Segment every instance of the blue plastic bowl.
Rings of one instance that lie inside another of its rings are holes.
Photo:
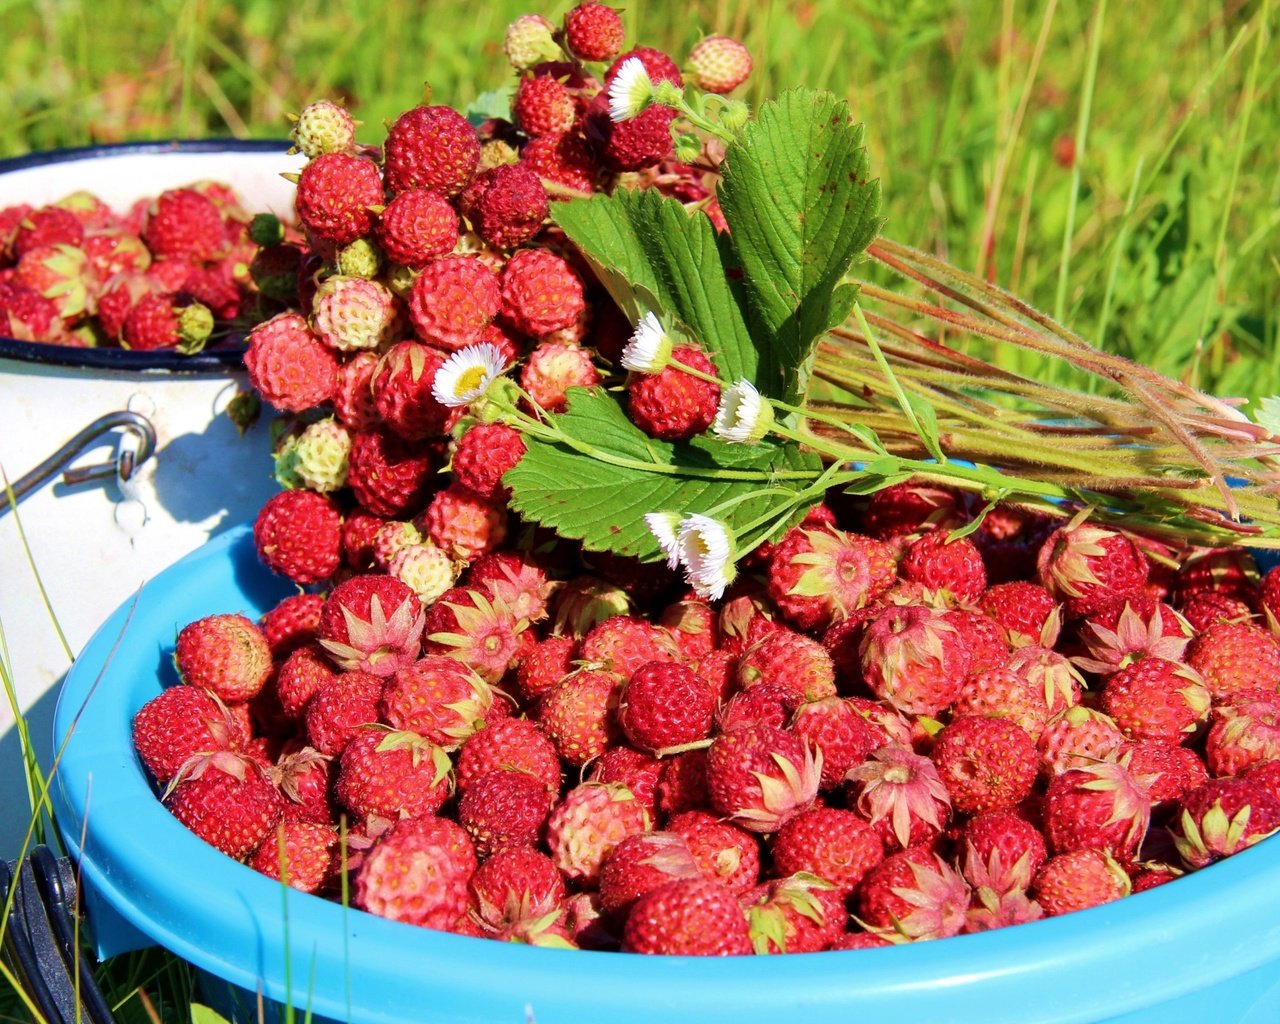
[[[236,992],[253,1020],[254,992],[336,1022],[461,1024],[535,1021],[539,1024],[710,1022],[749,1024],[794,1020],[815,1024],[876,1020],[1012,1022],[1239,1022],[1271,1024],[1280,1019],[1280,843],[1273,839],[1177,882],[1096,909],[1004,930],[894,948],[784,956],[702,959],[538,949],[414,928],[292,891],[211,849],[175,821],[157,800],[132,749],[129,726],[136,709],[174,680],[171,658],[176,632],[207,613],[240,611],[255,617],[290,590],[260,566],[247,527],[223,535],[159,575],[105,623],[78,659],[62,687],[55,722],[55,746],[62,746],[53,793],[56,821],[81,870],[91,927],[102,957],[158,943]]]

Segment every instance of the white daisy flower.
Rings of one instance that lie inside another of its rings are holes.
[[[501,374],[506,366],[502,352],[497,346],[487,343],[480,343],[465,347],[453,353],[436,372],[432,387],[432,395],[438,402],[448,407],[458,407],[468,405],[483,395],[495,378]]]
[[[731,533],[723,523],[711,517],[697,513],[686,516],[680,523],[678,534],[680,558],[686,568],[689,581],[699,595],[712,600],[720,599],[728,585],[736,578],[735,554],[736,546]]]
[[[610,117],[613,122],[619,122],[633,118],[643,111],[653,98],[654,86],[642,61],[637,57],[630,57],[623,62],[608,90],[609,110]]]
[[[657,512],[644,514],[645,524],[658,541],[661,549],[667,560],[668,569],[674,569],[679,565],[680,552],[678,534],[681,519],[677,514],[668,512]]]
[[[712,427],[714,433],[723,440],[736,443],[757,443],[773,426],[774,418],[772,407],[749,381],[742,379],[723,391]]]
[[[648,312],[640,321],[622,352],[621,363],[626,369],[650,374],[659,373],[669,362],[673,347],[673,342],[654,313]]]

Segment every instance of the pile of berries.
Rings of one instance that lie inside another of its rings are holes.
[[[209,179],[138,200],[121,213],[85,190],[38,208],[23,204],[0,208],[0,334],[17,340],[73,347],[120,347],[137,351],[176,349],[185,353],[197,352],[240,321],[256,322],[271,305],[262,296],[254,275],[261,270],[261,248],[251,235],[251,219],[233,188]]]
[[[702,598],[667,567],[589,550],[518,519],[502,480],[526,451],[520,433],[455,401],[469,372],[513,366],[531,416],[563,408],[567,387],[625,383],[628,415],[649,435],[675,441],[707,430],[720,396],[705,352],[682,345],[666,368],[627,379],[617,365],[632,329],[570,245],[547,224],[550,198],[632,186],[662,189],[721,226],[713,192],[714,153],[678,161],[669,129],[675,112],[656,103],[621,121],[609,117],[609,82],[636,59],[652,83],[684,80],[671,57],[643,46],[624,53],[617,12],[591,1],[572,8],[558,27],[533,14],[512,23],[503,47],[518,75],[510,118],[473,123],[449,106],[421,105],[395,119],[378,151],[357,144],[350,113],[324,100],[301,111],[293,138],[308,160],[296,183],[300,238],[281,241],[279,292],[298,302],[251,331],[245,361],[254,387],[284,418],[275,468],[283,489],[257,515],[253,534],[262,563],[300,588],[256,622],[230,610],[186,625],[174,653],[182,682],[151,700],[134,719],[135,746],[170,812],[210,844],[272,877],[404,923],[515,942],[649,953],[713,955],[844,949],[945,937],[1075,911],[1169,881],[1256,842],[1280,827],[1280,581],[1239,550],[1177,550],[1078,519],[1064,523],[1001,505],[983,515],[959,492],[913,480],[860,499],[833,493],[774,543],[753,550],[722,597]],[[688,56],[688,72],[705,91],[734,89],[751,66],[739,43],[711,36]],[[455,364],[477,350],[493,365]]]

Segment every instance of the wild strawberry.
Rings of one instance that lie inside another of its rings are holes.
[[[523,771],[540,781],[549,792],[556,793],[560,790],[561,768],[555,746],[535,721],[519,718],[499,718],[476,730],[462,744],[456,760],[456,779],[459,790],[464,792],[474,782],[491,772],[502,769]]]
[[[332,494],[346,486],[349,470],[349,460],[353,439],[351,431],[331,417],[309,423],[298,436],[290,452],[292,470],[304,486],[323,494]]]
[[[1051,776],[1101,761],[1114,760],[1126,742],[1126,737],[1112,718],[1104,713],[1082,705],[1077,705],[1066,709],[1050,720],[1036,742],[1041,756],[1041,769],[1044,774]]]
[[[512,115],[516,124],[530,137],[567,132],[574,124],[577,114],[577,107],[573,97],[566,85],[551,74],[536,73],[519,79],[512,101]]]
[[[863,676],[872,692],[906,714],[936,715],[957,697],[971,664],[971,653],[960,643],[957,629],[945,619],[945,613],[923,606],[891,606],[869,623],[860,648]]]
[[[487,595],[478,589],[454,588],[439,596],[427,612],[425,630],[426,648],[429,653],[441,654],[464,663],[489,683],[498,683],[520,655],[522,635],[529,623],[518,618],[503,597]]]
[[[945,609],[945,620],[955,627],[961,641],[970,651],[970,673],[980,672],[1007,665],[1012,653],[1007,636],[1002,626],[993,619],[975,610],[957,607]]]
[[[1182,800],[1185,795],[1208,779],[1208,771],[1200,755],[1190,748],[1151,742],[1135,743],[1124,751],[1123,757],[1130,772],[1143,781],[1148,787],[1152,808],[1152,822],[1165,821],[1174,805]]]
[[[1101,693],[1099,708],[1110,715],[1128,738],[1179,744],[1196,731],[1206,719],[1212,697],[1198,674],[1191,668],[1159,658],[1148,657],[1121,670],[1108,679]]]
[[[947,789],[954,809],[963,814],[1012,808],[1029,795],[1037,777],[1039,760],[1035,742],[1027,732],[1011,721],[992,717],[969,715],[953,719],[937,736],[930,757]]]
[[[564,16],[564,32],[566,46],[571,54],[583,61],[608,61],[614,59],[620,51],[625,32],[621,18],[616,10],[591,0],[586,1],[570,9]]]
[[[1080,626],[1080,635],[1090,655],[1073,658],[1074,663],[1084,670],[1108,676],[1143,658],[1154,657],[1173,662],[1181,661],[1191,634],[1188,624],[1168,605],[1158,605],[1147,616],[1126,602],[1113,629],[1099,621],[1087,620]]]
[[[935,766],[929,759],[904,746],[889,744],[875,750],[866,761],[850,770],[848,775],[854,807],[877,829],[887,848],[900,847],[904,849],[921,844],[939,834],[950,811],[951,801],[950,795]]]
[[[442,550],[428,540],[421,543],[406,545],[395,553],[387,565],[387,573],[411,587],[425,606],[435,601],[456,583],[458,576],[457,564]]]
[[[153,351],[163,349],[176,349],[186,354],[201,351],[208,339],[214,326],[213,314],[206,306],[166,293],[154,293],[142,297],[133,305],[125,319],[121,332],[121,346],[134,351]]]
[[[1171,829],[1178,852],[1186,866],[1193,870],[1206,866],[1252,845],[1275,832],[1280,826],[1280,801],[1253,779],[1211,779],[1183,798],[1180,814],[1175,816]]]
[[[417,441],[445,435],[455,417],[454,411],[440,403],[433,394],[433,387],[437,373],[446,360],[446,355],[440,350],[413,340],[404,340],[395,343],[385,350],[376,367],[370,383],[376,412],[382,428],[407,441]]]
[[[703,91],[721,94],[728,93],[744,82],[752,71],[752,58],[744,45],[736,40],[720,34],[703,37],[690,51],[687,62],[694,85]]]
[[[441,194],[427,189],[409,189],[395,196],[379,216],[376,237],[387,257],[396,263],[416,269],[422,269],[432,260],[452,252],[459,239],[459,219],[453,207]]]
[[[451,460],[451,468],[455,481],[485,500],[506,502],[510,491],[501,484],[501,477],[518,463],[525,452],[525,445],[519,432],[505,424],[495,423],[478,423],[468,429],[456,443]]]
[[[723,884],[739,895],[744,895],[757,886],[761,872],[761,855],[760,842],[754,834],[720,819],[709,811],[693,808],[669,814],[667,830],[683,838],[702,876]],[[681,757],[705,756],[705,751],[697,751]],[[663,762],[668,766],[676,762]]]
[[[40,246],[30,249],[23,254],[14,270],[14,280],[32,289],[53,303],[65,326],[79,323],[92,309],[93,296],[99,288],[87,256],[81,248],[64,245]]]
[[[356,145],[356,123],[346,108],[330,100],[321,99],[307,104],[293,120],[290,136],[296,149],[312,160],[325,153],[348,152]]]
[[[381,697],[381,719],[395,729],[413,731],[446,750],[454,749],[484,724],[494,702],[494,693],[487,683],[463,664],[450,658],[428,655],[400,669],[386,682]]]
[[[627,836],[649,831],[653,823],[646,809],[625,786],[619,784],[586,782],[568,791],[554,809],[547,823],[547,843],[553,861],[568,880],[590,886],[598,884],[601,864],[617,844]]]
[[[363,731],[363,727],[378,722],[380,698],[384,679],[369,672],[343,672],[322,682],[304,710],[306,732],[311,745],[324,754],[332,756],[340,755],[353,737]]]
[[[841,896],[828,882],[814,876],[802,874],[776,878],[764,883],[744,900],[754,947],[759,954],[816,952],[827,948],[844,931],[849,917]]]
[[[179,289],[179,295],[207,308],[216,322],[234,320],[239,314],[243,296],[237,283],[222,266],[199,266],[187,275]]]
[[[468,911],[471,920],[479,925],[484,935],[501,940],[537,942],[537,936],[556,921],[562,921],[566,912],[567,894],[563,878],[546,854],[527,848],[505,848],[497,851],[478,867],[468,883]]]
[[[662,768],[662,762],[646,753],[626,745],[620,744],[608,748],[590,767],[587,780],[592,782],[621,784],[626,787],[653,818],[657,809],[657,788]]]
[[[295,740],[290,742],[272,767],[268,769],[268,775],[285,798],[284,817],[285,822],[302,821],[327,825],[333,824],[337,818],[331,799],[332,786],[337,774],[337,765],[333,758],[308,745],[301,745],[302,741]]]
[[[1255,607],[1259,597],[1260,574],[1254,556],[1247,549],[1227,547],[1202,549],[1191,552],[1180,564],[1173,585],[1173,599],[1180,608],[1200,594],[1214,593],[1242,600],[1248,605]]]
[[[1274,692],[1280,679],[1280,645],[1272,635],[1261,627],[1247,622],[1223,622],[1209,627],[1192,641],[1186,652],[1187,664],[1199,674],[1211,694],[1216,698],[1228,697],[1238,692],[1255,688]]]
[[[884,856],[884,848],[878,833],[865,819],[850,811],[826,807],[815,807],[794,817],[780,829],[770,844],[775,874],[783,877],[804,873],[815,876],[832,885],[838,894],[847,895],[857,888],[862,879]]]
[[[668,632],[637,617],[620,615],[611,617],[593,627],[582,640],[579,651],[582,660],[598,665],[627,678],[642,665],[652,661],[676,661],[678,651]]]
[[[1229,698],[1212,709],[1209,728],[1205,741],[1205,759],[1212,774],[1218,777],[1239,775],[1247,767],[1258,762],[1280,759],[1280,696],[1264,691],[1255,695],[1242,693]]]
[[[678,815],[683,812],[708,809],[710,801],[706,773],[707,753],[706,748],[692,750],[662,760],[657,787],[657,805],[659,812],[668,816],[668,826],[674,820],[671,816]]]
[[[164,797],[165,806],[180,822],[201,839],[235,859],[242,859],[255,849],[273,831],[283,812],[283,799],[267,778],[261,766],[248,756],[224,750],[195,756],[173,777]]]
[[[819,642],[791,630],[784,629],[772,632],[745,650],[737,661],[737,680],[744,690],[764,680],[775,682],[794,689],[804,700],[815,700],[836,695],[835,672],[830,656]]]
[[[972,674],[966,678],[959,695],[951,708],[952,717],[979,715],[1005,719],[1022,728],[1035,743],[1048,723],[1049,715],[1042,688],[1030,682],[1023,676],[1007,668],[996,668]]]
[[[936,939],[958,934],[964,926],[970,895],[969,887],[961,875],[940,858],[922,846],[889,855],[865,875],[855,894],[857,916],[871,929],[890,935],[897,934],[912,940]]]
[[[594,152],[581,135],[574,131],[540,136],[529,140],[521,150],[520,161],[540,178],[585,194],[593,193],[601,169]]]
[[[1017,648],[1011,654],[1006,668],[1016,673],[1041,692],[1051,717],[1079,703],[1083,687],[1083,678],[1080,672],[1065,655],[1051,648],[1037,644]]]
[[[1103,850],[1125,864],[1134,858],[1148,828],[1150,819],[1150,793],[1145,780],[1134,775],[1123,763],[1099,762],[1082,768],[1068,770],[1050,780],[1044,800],[1044,832],[1050,848],[1057,854],[1080,849]]]
[[[265,636],[253,621],[240,614],[213,614],[192,622],[182,628],[177,637],[174,660],[183,682],[210,691],[227,703],[245,702],[261,691],[273,669],[271,652]]]
[[[81,246],[94,270],[97,279],[106,283],[118,274],[127,273],[138,273],[146,270],[152,262],[152,255],[138,235],[118,229],[103,229],[86,234]]]
[[[952,488],[910,480],[878,491],[870,496],[863,514],[863,528],[871,536],[889,543],[899,544],[914,534],[936,529],[953,529],[965,524],[970,519],[964,508],[964,496]]]
[[[250,383],[272,407],[287,412],[303,412],[328,400],[334,393],[337,381],[338,363],[332,351],[313,334],[303,317],[295,313],[282,313],[258,325],[249,332],[244,360]]]
[[[455,483],[436,493],[427,508],[425,515],[427,531],[432,541],[452,557],[460,561],[472,561],[502,544],[507,535],[507,516],[505,506],[488,501]]]
[[[931,591],[945,591],[961,602],[975,602],[987,587],[987,576],[981,555],[973,541],[966,537],[951,539],[950,530],[936,530],[924,534],[908,546],[901,562],[900,570],[905,579],[920,583]]]
[[[878,744],[878,740],[871,728],[846,700],[834,695],[817,700],[805,702],[798,707],[790,724],[792,730],[806,742],[822,759],[820,790],[832,790],[841,784],[849,770],[864,761]]]
[[[298,179],[296,193],[296,210],[299,221],[309,233],[322,241],[336,245],[345,245],[371,232],[374,216],[371,208],[381,206],[384,200],[382,178],[375,163],[371,160],[346,153],[335,152],[318,155],[304,166]]]
[[[414,732],[390,730],[384,727],[359,728],[342,750],[335,788],[335,796],[347,810],[359,817],[374,815],[390,818],[418,817],[435,813],[449,796],[452,787],[451,764],[445,751]]]
[[[772,832],[812,805],[817,793],[821,769],[812,750],[794,733],[769,725],[747,724],[716,737],[707,754],[707,786],[712,807],[751,832]]]
[[[11,245],[13,257],[17,260],[34,249],[63,245],[80,248],[86,235],[83,223],[70,211],[52,204],[29,211],[17,224]]]
[[[539,722],[556,747],[560,757],[571,765],[582,767],[600,755],[619,733],[615,714],[621,677],[611,672],[587,669],[576,672],[564,678],[542,697],[536,713]]]
[[[1044,839],[1040,831],[1024,818],[1011,811],[997,810],[974,815],[962,827],[963,848],[962,873],[975,889],[986,886],[1001,894],[1016,890],[1027,890],[1048,855]]]
[[[519,72],[544,61],[554,59],[561,53],[553,38],[554,26],[541,15],[528,13],[520,15],[508,25],[504,33],[503,50],[512,67]]]
[[[462,115],[450,107],[423,105],[402,113],[389,128],[384,147],[385,174],[388,187],[395,194],[414,188],[427,188],[451,198],[465,188],[475,173],[480,153],[480,143],[476,131]]]
[[[533,703],[569,673],[576,654],[577,643],[572,637],[552,635],[541,640],[525,655],[517,669],[516,682],[518,693],[524,703]]]
[[[1064,610],[1069,618],[1082,618],[1110,608],[1122,608],[1125,601],[1140,593],[1147,582],[1150,564],[1139,546],[1127,535],[1101,527],[1087,525],[1082,514],[1066,526],[1058,529],[1045,541],[1037,556],[1037,569],[1040,581],[1056,599],[1064,601]]]
[[[574,387],[590,388],[599,382],[600,376],[588,351],[578,346],[558,342],[542,341],[533,349],[520,373],[520,385],[537,407],[548,412],[561,412],[566,407],[568,389]]]
[[[514,249],[534,239],[539,233],[549,214],[549,200],[546,190],[536,172],[524,163],[503,163],[480,172],[459,200],[460,208],[472,225],[478,238],[496,250]]]
[[[599,873],[600,910],[605,917],[622,925],[637,899],[668,881],[703,877],[683,836],[672,832],[636,832],[622,838],[603,859]]]
[[[357,500],[364,509],[376,515],[391,517],[405,514],[421,507],[431,493],[435,482],[436,462],[429,447],[421,442],[406,441],[384,430],[371,430],[354,433],[348,469],[348,483]]]
[[[1196,593],[1180,606],[1180,614],[1190,625],[1194,634],[1203,632],[1213,625],[1225,622],[1249,622],[1253,617],[1253,611],[1246,602],[1225,592],[1207,590]]]
[[[1242,770],[1241,776],[1257,784],[1278,799],[1280,799],[1280,759],[1274,760],[1259,761],[1249,765]]]
[[[383,348],[397,337],[400,322],[395,298],[386,286],[376,281],[337,274],[327,278],[318,286],[312,301],[311,327],[318,338],[338,352],[350,352]]]
[[[53,302],[28,285],[16,280],[2,280],[0,284],[0,330],[7,336],[26,341],[45,341],[52,338],[61,325],[58,309]],[[111,331],[104,325],[109,337],[117,338],[128,310],[132,305],[133,297],[127,293],[127,285],[120,285],[128,297],[128,305],[123,314],[118,317],[117,326]]]
[[[200,262],[207,262],[216,258],[225,245],[225,233],[222,219],[217,207],[209,198],[189,187],[165,191],[159,195],[150,209],[142,235],[148,249],[157,257],[181,257]]]
[[[703,681],[688,666],[670,661],[651,661],[643,664],[632,673],[623,685],[619,699],[618,720],[629,740],[640,749],[656,753],[704,739],[711,733],[715,709],[715,696]]]
[[[357,873],[354,894],[355,905],[371,913],[394,920],[439,930],[449,930],[466,910],[468,894],[467,885],[475,868],[474,853],[469,860],[441,841],[414,832],[397,830],[383,838],[366,855]]]
[[[1035,876],[1032,891],[1037,901],[1049,916],[1055,916],[1110,902],[1128,895],[1131,891],[1131,883],[1128,875],[1110,854],[1096,849],[1083,849],[1055,855],[1047,860]]]
[[[657,373],[640,376],[627,389],[629,416],[640,429],[651,436],[670,441],[686,440],[707,430],[714,419],[720,396],[719,385],[697,378],[674,365],[668,365]],[[705,353],[692,345],[677,345],[672,352],[673,361],[712,376],[716,373],[715,367]]]
[[[364,431],[376,428],[379,424],[379,416],[375,402],[372,383],[374,375],[379,365],[379,356],[372,352],[365,351],[356,353],[343,360],[338,369],[336,383],[331,399],[337,419],[352,431]]]
[[[336,852],[339,842],[339,833],[330,825],[305,821],[286,821],[281,824],[277,832],[266,837],[248,860],[248,865],[263,874],[302,892],[317,893],[332,881],[335,871]]]
[[[501,274],[502,313],[520,332],[538,338],[572,325],[584,309],[583,284],[566,260],[547,249],[530,248],[518,250],[508,261]]]
[[[419,653],[425,619],[419,598],[405,584],[386,575],[370,574],[351,578],[337,585],[330,594],[322,610],[317,639],[337,664],[349,671],[365,671],[386,678],[414,661]]]
[[[622,950],[635,953],[704,956],[748,955],[753,949],[746,917],[735,895],[722,884],[704,879],[675,879],[639,897],[628,916],[622,940]]]
[[[877,599],[895,579],[896,569],[892,554],[888,547],[870,538],[837,530],[832,527],[807,527],[802,524],[791,529],[774,548],[769,560],[768,590],[770,597],[788,621],[801,630],[824,629]]]
[[[271,571],[301,585],[316,583],[329,578],[339,566],[341,559],[341,515],[331,498],[307,490],[281,491],[267,500],[255,519],[253,534],[258,557]]]
[[[501,309],[501,290],[498,275],[477,257],[469,255],[449,255],[429,262],[414,280],[408,299],[410,319],[419,339],[450,352],[481,341],[486,327]]]
[[[483,859],[502,849],[534,847],[542,840],[552,808],[554,793],[548,790],[542,780],[519,769],[499,769],[474,780],[463,793],[459,802],[458,819],[474,843],[479,854]]]
[[[135,750],[150,774],[161,785],[168,783],[187,761],[197,754],[240,749],[244,737],[239,725],[220,702],[208,692],[192,686],[171,686],[146,702],[132,720],[132,738]]]

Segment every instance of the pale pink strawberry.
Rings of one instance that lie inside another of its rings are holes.
[[[498,683],[515,662],[521,649],[521,636],[529,626],[528,621],[517,617],[508,603],[500,597],[490,597],[476,589],[451,588],[439,596],[426,613],[424,631],[426,652],[445,656],[465,664],[491,685]]]
[[[669,632],[636,616],[625,615],[611,617],[596,625],[584,636],[578,653],[582,660],[612,671],[627,678],[643,664],[654,661],[676,661],[678,650]]]
[[[718,736],[708,750],[706,772],[708,791],[713,808],[743,827],[755,832],[773,832],[814,803],[820,781],[821,765],[814,753],[796,734],[774,726],[759,724],[744,724]]]
[[[1176,745],[1184,741],[1198,730],[1206,719],[1211,701],[1210,693],[1197,673],[1185,665],[1155,657],[1148,657],[1120,670],[1108,679],[1102,691],[1099,703],[1100,709],[1110,715],[1125,735],[1134,740],[1152,740]]]
[[[413,831],[398,831],[386,836],[367,853],[356,875],[354,897],[356,907],[395,921],[448,931],[467,908],[468,883],[475,868],[474,853],[470,859],[455,852],[448,844]]]
[[[953,809],[962,814],[1011,809],[1030,794],[1038,775],[1039,759],[1035,742],[1027,732],[1015,723],[1005,719],[975,715],[954,717],[937,735],[930,757],[948,791]]]
[[[884,858],[884,847],[878,832],[861,816],[851,811],[828,807],[815,807],[791,819],[779,830],[770,843],[774,872],[782,877],[804,872],[830,883],[841,896],[851,893],[871,869]]]
[[[876,749],[870,757],[847,774],[855,807],[878,831],[887,848],[908,848],[929,840],[941,832],[950,812],[951,798],[933,763],[926,757],[917,754],[907,747],[890,744]]]
[[[385,727],[360,728],[343,749],[335,789],[336,797],[347,810],[359,817],[374,815],[390,818],[423,816],[438,811],[450,794],[452,787],[452,766],[445,751],[417,734],[407,731],[393,731]]]
[[[1033,644],[1018,648],[1012,652],[1006,667],[1015,672],[1041,691],[1050,717],[1054,716],[1079,703],[1084,686],[1083,676],[1067,656],[1049,646]]]
[[[385,575],[355,576],[337,585],[330,594],[321,612],[318,641],[340,667],[349,670],[367,671],[386,678],[415,660],[420,650],[425,619],[418,596],[405,583]]]
[[[633,953],[696,956],[747,955],[753,950],[746,917],[734,893],[719,883],[702,878],[672,880],[645,894],[637,900],[628,916],[622,939],[622,950]]]
[[[500,546],[507,537],[508,515],[504,505],[480,497],[455,483],[437,492],[425,511],[426,532],[437,546],[459,561],[470,562]]]
[[[1046,789],[1044,801],[1044,832],[1050,849],[1057,854],[1085,848],[1104,851],[1125,864],[1135,857],[1149,826],[1151,806],[1150,790],[1144,777],[1138,777],[1121,762],[1099,762],[1082,768],[1072,769],[1054,777]]]
[[[936,715],[958,696],[971,664],[971,653],[961,643],[956,627],[946,620],[945,613],[931,608],[917,605],[903,607],[891,606],[868,624],[860,649],[863,677],[874,694],[905,713]]]
[[[1198,673],[1213,697],[1224,698],[1244,690],[1259,689],[1274,692],[1280,687],[1280,645],[1271,633],[1259,626],[1248,622],[1225,622],[1213,625],[1196,636],[1186,651],[1186,663]]]
[[[1253,763],[1280,759],[1280,696],[1265,691],[1256,694],[1240,693],[1214,706],[1210,716],[1210,727],[1205,739],[1205,759],[1212,774],[1217,777],[1236,776]]]
[[[541,698],[536,713],[537,720],[552,741],[562,759],[574,766],[582,767],[600,755],[620,733],[615,714],[621,680],[617,674],[601,670],[584,669],[567,676]]]
[[[555,795],[541,779],[518,768],[500,768],[474,780],[464,791],[458,805],[458,820],[472,840],[479,855],[484,858],[502,849],[535,847],[543,838]]]
[[[588,886],[597,884],[602,863],[615,846],[627,836],[650,831],[652,820],[644,806],[624,785],[586,782],[568,791],[553,810],[547,824],[546,841],[553,861],[568,880]]]
[[[831,884],[820,878],[803,873],[769,880],[744,899],[754,947],[758,954],[816,952],[828,948],[845,930],[849,918],[841,895]]]
[[[1036,875],[1033,883],[1032,894],[1048,916],[1056,916],[1110,902],[1131,894],[1131,883],[1128,875],[1112,856],[1104,851],[1092,849],[1083,849],[1055,855],[1047,860]]]
[[[773,549],[768,565],[768,592],[779,611],[798,628],[804,630],[824,629],[877,599],[892,583],[896,570],[892,552],[886,545],[871,538],[838,530],[831,526],[810,527],[803,524],[791,529]]]
[[[963,877],[938,856],[921,846],[891,854],[865,875],[856,892],[856,914],[868,928],[889,936],[895,934],[914,941],[947,937],[959,933],[964,926],[970,899],[970,889]]]
[[[600,375],[587,350],[576,345],[553,341],[542,341],[532,350],[520,372],[520,385],[539,409],[549,412],[562,412],[567,404],[569,388],[589,388],[599,383]]]
[[[258,762],[243,754],[224,750],[195,756],[188,760],[169,782],[162,801],[171,814],[198,837],[234,859],[242,859],[254,850],[272,833],[283,814],[284,801]]]
[[[1040,582],[1063,604],[1068,618],[1083,618],[1105,610],[1122,608],[1125,601],[1141,593],[1147,582],[1150,567],[1146,556],[1132,538],[1116,531],[1087,524],[1086,513],[1082,513],[1066,526],[1058,529],[1045,542],[1037,555],[1037,569]]]
[[[1065,710],[1050,720],[1036,742],[1041,756],[1041,772],[1047,776],[1054,776],[1071,769],[1082,768],[1099,761],[1115,760],[1128,740],[1113,719],[1104,713],[1082,705],[1075,705]]]

